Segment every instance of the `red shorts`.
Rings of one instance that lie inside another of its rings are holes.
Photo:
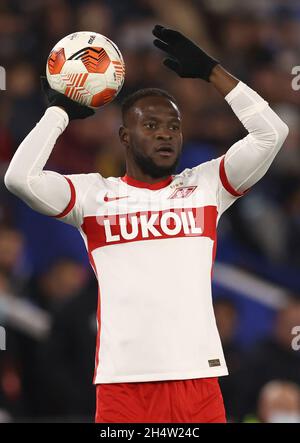
[[[219,387],[218,378],[200,378],[187,380],[171,381],[137,382],[127,383],[98,384],[96,387],[96,412],[95,423],[202,423],[225,423],[226,419],[222,395]]]

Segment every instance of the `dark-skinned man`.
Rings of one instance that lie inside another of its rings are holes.
[[[94,382],[97,395],[96,422],[226,422],[226,416],[217,378],[228,374],[216,325],[211,298],[211,272],[216,250],[216,227],[221,214],[265,174],[287,136],[288,128],[257,93],[224,70],[219,63],[179,32],[157,25],[153,30],[155,46],[167,54],[164,64],[182,77],[200,78],[208,82],[221,93],[249,133],[245,138],[238,141],[221,157],[175,174],[182,146],[181,114],[175,99],[166,92],[158,89],[140,90],[125,99],[122,109],[123,124],[119,132],[126,154],[126,176],[105,178],[97,173],[63,176],[55,172],[43,170],[57,139],[71,119],[88,117],[93,112],[45,86],[50,106],[40,121],[21,144],[10,164],[5,177],[6,186],[35,210],[61,220],[78,228],[85,242],[91,263],[99,282],[98,333]]]

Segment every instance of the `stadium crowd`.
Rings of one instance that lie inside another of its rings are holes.
[[[108,36],[119,46],[126,64],[126,79],[123,89],[113,103],[97,111],[94,117],[70,124],[59,140],[47,164],[47,169],[69,174],[74,173],[100,172],[104,177],[124,175],[125,168],[122,147],[118,139],[118,128],[120,124],[120,103],[127,94],[144,87],[161,87],[175,96],[179,101],[184,117],[184,150],[178,171],[222,155],[237,140],[245,135],[243,128],[224,100],[207,84],[199,80],[181,79],[164,68],[161,63],[161,54],[153,47],[151,29],[156,22],[179,30],[198,42],[228,70],[263,96],[290,127],[288,138],[267,175],[223,216],[219,228],[217,260],[246,270],[288,290],[291,295],[290,302],[276,313],[270,334],[246,348],[241,346],[236,333],[239,320],[239,309],[230,297],[219,294],[215,300],[215,312],[231,376],[220,379],[229,420],[267,422],[282,419],[300,421],[300,353],[291,348],[291,328],[300,324],[300,92],[294,86],[292,68],[300,64],[300,3],[295,0],[254,0],[250,2],[199,0],[45,0],[3,0],[0,6],[0,64],[6,69],[6,91],[0,91],[0,323],[6,330],[6,351],[0,351],[0,421],[76,420],[92,421],[95,404],[92,382],[95,349],[97,288],[79,233],[57,221],[34,213],[4,188],[3,177],[12,156],[19,144],[40,118],[45,110],[45,100],[40,89],[40,75],[44,75],[47,56],[59,39],[77,30],[92,30]]]

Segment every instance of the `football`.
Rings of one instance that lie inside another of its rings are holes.
[[[48,57],[46,65],[46,71],[47,79],[51,87],[55,90],[66,95],[71,99],[83,105],[93,108],[98,108],[112,101],[120,91],[124,82],[125,74],[125,66],[122,55],[116,44],[103,35],[93,32],[83,31],[73,33],[60,40],[53,48]]]

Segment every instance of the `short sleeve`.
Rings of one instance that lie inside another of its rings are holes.
[[[86,197],[90,188],[95,182],[98,176],[95,172],[90,174],[79,174],[65,175],[63,176],[68,183],[70,190],[70,200],[68,204],[64,210],[59,214],[53,217],[63,222],[74,226],[78,228],[82,225],[83,221],[85,205],[86,201]]]

